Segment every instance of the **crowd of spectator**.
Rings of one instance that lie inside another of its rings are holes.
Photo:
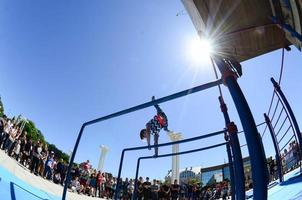
[[[147,176],[144,182],[142,177],[140,177],[137,184],[138,189],[137,192],[137,199],[140,200],[144,199],[161,200],[207,200],[222,199],[224,200],[229,199],[230,192],[228,182],[223,182],[217,183],[211,186],[201,187],[200,183],[194,183],[190,182],[187,184],[181,183],[183,184],[178,184],[176,179],[172,185],[166,182],[162,183],[162,182],[158,180],[154,180],[151,184]],[[125,194],[125,185],[127,185],[126,180],[123,184],[123,194]],[[132,196],[128,192],[128,196],[122,199],[128,200]]]
[[[22,129],[22,123],[18,122],[18,120],[8,118],[4,115],[0,120],[0,148],[5,151],[6,154],[15,159],[32,173],[38,176],[40,176],[46,179],[51,180],[55,183],[63,185],[64,180],[66,175],[67,163],[61,158],[56,157],[54,152],[48,150],[47,144],[43,144],[40,140],[33,141],[30,137],[29,139],[27,132]]]
[[[0,148],[5,151],[6,154],[13,158],[32,173],[43,178],[63,186],[65,181],[68,163],[61,158],[57,157],[54,152],[49,150],[47,144],[43,144],[40,140],[33,141],[23,129],[22,124],[16,120],[7,118],[5,115],[0,118]],[[227,196],[228,187],[217,184],[217,187],[206,187],[202,188],[197,184],[184,184],[178,185],[176,182],[171,184],[155,180],[151,183],[147,177],[144,182],[141,176],[137,183],[137,198],[142,200],[151,199],[157,199],[161,200],[168,199],[216,199],[213,197],[222,197]],[[71,182],[68,187],[70,191],[91,196],[112,199],[116,191],[117,179],[109,173],[101,172],[93,169],[88,159],[87,161],[80,164],[74,164],[71,171]],[[134,190],[134,180],[126,178],[124,181],[120,180],[119,195],[120,199],[127,200],[132,198]]]
[[[280,156],[281,160],[282,168],[282,173],[284,174],[298,167],[301,160],[300,151],[300,149],[298,143],[294,140],[289,143],[288,148],[285,148],[281,154]],[[275,160],[271,158],[269,163],[267,164],[269,165],[270,181],[276,180],[278,177],[277,169],[277,165],[276,160]]]
[[[38,140],[34,141],[30,138],[26,132],[22,130],[22,125],[15,120],[9,119],[4,115],[0,120],[0,148],[35,175],[40,176],[57,184],[63,185],[65,180],[68,163],[61,158],[56,157],[54,151],[49,151],[47,145]],[[199,183],[178,184],[177,181],[171,184],[167,182],[163,182],[159,180],[150,181],[148,177],[144,180],[140,177],[136,184],[137,192],[136,196],[138,200],[188,200],[201,200],[228,199],[230,195],[230,188],[228,182],[217,183],[211,186],[201,187]],[[70,191],[90,196],[103,198],[112,199],[115,194],[118,180],[109,173],[101,172],[94,169],[88,160],[80,164],[74,164],[71,171],[71,182],[68,187]],[[289,144],[288,149],[285,149],[281,156],[283,170],[283,174],[298,166],[300,159],[299,147],[295,140]],[[135,180],[126,178],[125,180],[120,179],[119,199],[126,200],[130,200],[134,194]],[[277,172],[275,160],[271,159],[271,162],[269,163],[270,179],[273,180],[277,178]]]

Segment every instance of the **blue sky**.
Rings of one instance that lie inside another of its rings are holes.
[[[127,1],[108,0],[104,1],[95,0],[87,1],[39,1],[35,0],[14,2],[6,0],[0,2],[0,93],[5,106],[6,113],[10,116],[21,114],[34,121],[47,140],[67,152],[72,148],[81,125],[83,122],[127,108],[150,100],[151,96],[161,97],[185,89],[205,83],[215,78],[209,63],[199,64],[198,67],[188,59],[186,55],[188,40],[197,35],[188,14],[175,15],[179,12],[183,13],[184,8],[180,1],[141,1],[137,0]],[[140,130],[155,113],[152,107],[86,128],[76,158],[77,163],[89,158],[96,167],[99,155],[99,145],[103,144],[111,148],[105,163],[105,170],[116,175],[121,151],[125,147],[144,145],[138,135]],[[214,88],[160,105],[168,116],[170,129],[182,133],[187,138],[223,129],[224,123],[218,104],[218,90]],[[242,63],[244,76],[238,80],[249,103],[257,123],[264,122],[263,113],[267,111],[272,92],[272,86],[269,80],[272,76],[278,78],[281,58],[281,49]],[[301,53],[293,48],[292,52],[285,52],[285,68],[282,86],[295,112],[298,122],[302,118],[299,88],[301,88]],[[214,150],[181,157],[181,168],[193,166],[209,166],[222,163],[227,160],[224,147]],[[162,179],[170,167],[171,158],[143,161],[140,175]],[[134,176],[137,156],[152,155],[153,151],[132,152],[126,156],[123,176]],[[179,146],[181,150],[204,146],[224,141],[222,136]],[[231,117],[240,127],[240,122],[227,89],[222,87]],[[274,151],[267,133],[264,139],[267,154],[271,155]],[[160,137],[160,142],[168,142],[168,138],[163,131]],[[159,150],[163,153],[172,151],[170,147]],[[245,144],[244,137],[240,135],[241,143]],[[247,156],[247,150],[243,148],[243,154]]]

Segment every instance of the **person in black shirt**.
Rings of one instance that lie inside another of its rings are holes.
[[[151,193],[151,182],[149,182],[149,177],[146,177],[146,180],[143,184],[143,192],[144,200],[147,200],[148,198],[148,200],[152,198]]]
[[[159,200],[163,200],[164,198],[163,185],[160,181],[159,188],[158,196]]]
[[[125,199],[129,199],[128,196],[128,191],[129,181],[127,177],[124,182],[122,184],[122,198]]]
[[[139,177],[139,181],[137,183],[137,198],[138,200],[142,200],[143,196],[143,178],[141,177]]]
[[[162,188],[163,194],[163,198],[167,200],[171,199],[170,198],[170,188],[167,184],[163,184]]]
[[[33,147],[32,152],[32,161],[30,171],[36,175],[38,175],[39,160],[40,158],[41,148],[42,150],[41,145],[39,140],[37,140],[36,145]]]
[[[63,185],[63,179],[62,181],[63,177],[63,175],[65,168],[64,170],[65,166],[62,158],[60,158],[60,159],[56,166],[55,173],[58,174],[59,174],[60,178],[60,184]]]
[[[177,180],[174,180],[174,184],[171,184],[171,188],[170,186],[172,200],[177,200],[179,195],[180,187],[178,183],[177,185]]]

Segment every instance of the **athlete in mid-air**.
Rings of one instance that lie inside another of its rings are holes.
[[[141,140],[142,140],[146,138],[149,148],[149,150],[151,150],[150,145],[150,135],[154,135],[154,142],[155,148],[154,146],[155,154],[154,156],[157,157],[158,155],[158,146],[157,148],[158,143],[159,133],[161,129],[163,129],[167,132],[171,132],[168,129],[168,120],[166,115],[157,104],[153,106],[156,108],[157,112],[157,114],[146,124],[146,128],[141,130],[140,132],[140,136]],[[154,95],[152,98],[152,101],[156,100],[155,99]]]

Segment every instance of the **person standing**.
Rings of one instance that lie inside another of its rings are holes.
[[[124,182],[123,180],[122,183],[122,199],[124,200],[128,199],[128,191],[129,181],[127,177]]]
[[[133,193],[134,189],[134,184],[132,179],[130,179],[128,187],[128,200],[131,200],[132,198]]]
[[[63,182],[65,177],[63,177],[64,175],[65,167],[64,162],[62,158],[60,158],[59,161],[56,166],[56,173],[59,174],[61,182],[60,180],[60,184],[63,185]]]
[[[137,183],[137,198],[138,200],[142,200],[143,198],[143,178],[141,177],[139,177],[139,181]]]
[[[4,131],[5,124],[6,120],[6,116],[4,114],[3,117],[0,117],[0,149],[3,142],[5,136]]]
[[[54,153],[52,150],[46,161],[45,165],[45,169],[43,175],[43,177],[49,180],[51,179],[52,175],[52,171],[54,164]]]
[[[170,192],[171,194],[170,188],[165,182],[162,187],[163,195],[163,199],[169,200],[170,198]]]
[[[30,171],[36,175],[38,175],[38,170],[40,158],[41,156],[42,148],[39,140],[38,139],[35,145],[32,150],[32,161]]]
[[[174,180],[174,181],[173,185],[172,183],[170,187],[172,200],[177,200],[179,196],[180,188],[179,184],[177,184],[177,180]]]
[[[146,180],[143,184],[143,192],[144,200],[147,199],[151,199],[151,182],[149,182],[149,177],[146,177]]]
[[[159,197],[158,193],[160,189],[159,182],[160,181],[156,181],[154,178],[153,183],[151,187],[152,199],[153,200],[158,200],[159,198]]]

